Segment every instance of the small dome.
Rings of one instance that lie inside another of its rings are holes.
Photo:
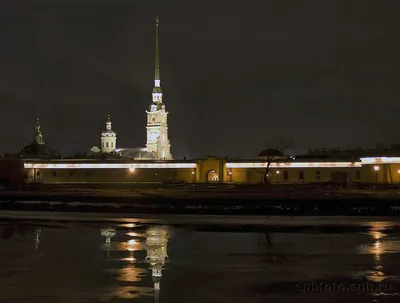
[[[284,156],[282,152],[276,149],[267,149],[265,150],[264,150],[260,153],[259,153],[258,157],[271,157],[275,156],[280,157]]]

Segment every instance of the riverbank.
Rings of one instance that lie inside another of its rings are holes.
[[[336,215],[389,216],[400,216],[400,192],[396,190],[374,190],[310,188],[296,189],[285,187],[276,187],[268,189],[257,187],[237,187],[230,185],[218,186],[200,185],[195,187],[186,185],[179,186],[143,185],[113,187],[64,185],[65,186],[48,186],[29,190],[0,193],[0,210],[15,210],[77,212],[164,214],[200,214],[265,215],[302,215],[323,216]]]

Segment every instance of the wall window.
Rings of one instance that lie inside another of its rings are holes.
[[[73,171],[69,172],[69,176],[72,177],[73,176],[73,172],[71,172]]]
[[[54,170],[52,173],[53,177],[56,177],[57,174]]]
[[[284,180],[288,180],[289,178],[288,171],[284,171]]]
[[[37,171],[36,176],[40,177],[38,176],[40,176],[40,171]]]
[[[113,147],[113,142],[111,142],[111,146],[113,149],[114,145]]]
[[[356,180],[360,180],[361,178],[361,173],[358,169],[356,172]]]
[[[321,172],[320,171],[316,171],[316,178],[317,180],[321,180]]]
[[[109,145],[108,142],[106,142],[106,146],[108,149]]]
[[[304,180],[304,173],[305,172],[301,171],[299,173],[299,180]]]

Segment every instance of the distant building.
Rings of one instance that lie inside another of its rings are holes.
[[[340,158],[355,159],[363,157],[374,157],[381,156],[379,157],[388,156],[395,156],[399,155],[400,151],[400,144],[393,144],[389,147],[382,143],[377,143],[375,148],[367,148],[369,149],[362,148],[335,148],[309,149],[308,153],[301,155],[296,156],[297,158],[302,157],[307,158],[325,158],[336,159]]]
[[[164,104],[161,87],[159,57],[159,22],[156,18],[156,40],[154,85],[152,93],[152,101],[147,111],[146,133],[147,135],[145,147],[126,148],[117,146],[117,138],[109,115],[106,124],[106,128],[101,134],[101,146],[92,148],[89,153],[62,160],[59,153],[47,147],[40,129],[39,119],[37,123],[33,142],[22,149],[19,155],[25,162],[25,169],[30,181],[48,183],[103,182],[196,182],[262,183],[268,166],[268,178],[271,183],[303,184],[329,182],[336,179],[345,179],[360,183],[373,183],[400,184],[400,145],[393,145],[389,148],[382,143],[371,149],[311,149],[305,154],[288,157],[278,150],[268,149],[251,159],[238,159],[210,157],[203,159],[177,161],[172,159],[170,141],[168,135],[168,113]],[[156,261],[154,267],[155,278],[159,273]]]
[[[36,127],[35,129],[33,142],[25,147],[20,151],[18,155],[22,158],[33,159],[58,159],[62,157],[59,152],[46,146],[42,132],[41,132],[39,119],[37,119]]]
[[[106,125],[106,131],[102,132],[101,139],[101,153],[116,153],[120,156],[125,158],[141,160],[172,160],[172,156],[170,150],[171,146],[168,135],[168,126],[166,106],[163,102],[163,96],[161,88],[160,68],[159,59],[159,23],[157,17],[156,22],[156,39],[155,62],[154,86],[152,94],[152,102],[146,112],[147,116],[147,123],[146,130],[147,134],[146,147],[125,148],[121,147],[117,148],[117,139],[116,134],[111,128],[111,120],[109,115]]]
[[[152,103],[149,108],[149,111],[146,111],[147,115],[147,140],[146,145],[147,151],[155,153],[155,159],[172,160],[172,156],[170,150],[170,142],[168,136],[168,128],[167,117],[168,113],[163,102],[162,93],[160,82],[159,51],[159,47],[158,30],[159,26],[157,17],[156,22],[156,45],[155,68],[154,86],[152,96]]]
[[[110,153],[115,152],[116,148],[116,143],[117,139],[116,132],[112,130],[112,124],[111,119],[109,114],[107,119],[106,126],[106,130],[102,132],[101,137],[101,152],[104,153]]]

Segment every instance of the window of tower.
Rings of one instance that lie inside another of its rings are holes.
[[[109,145],[108,142],[106,142],[106,146],[108,149]]]
[[[113,149],[114,145],[113,147],[113,142],[111,142],[111,146]]]

